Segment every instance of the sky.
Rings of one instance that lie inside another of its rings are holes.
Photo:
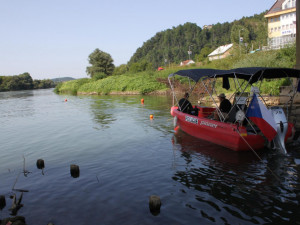
[[[138,48],[157,33],[188,22],[195,23],[201,27],[212,24],[229,22],[260,13],[271,8],[276,0],[184,0],[118,0],[25,0],[0,0],[0,75],[18,75],[28,71],[33,79],[49,79],[68,76],[75,78],[87,77],[86,70],[88,64],[88,56],[97,48],[111,55],[116,66],[127,63]]]

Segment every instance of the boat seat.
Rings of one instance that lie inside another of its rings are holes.
[[[234,123],[236,119],[235,120],[237,109],[236,111],[236,107],[233,107],[229,113],[226,119],[225,118],[225,122]]]

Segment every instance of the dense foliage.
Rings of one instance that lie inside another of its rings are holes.
[[[58,77],[60,78],[56,78],[50,79],[55,83],[57,83],[67,81],[74,80],[74,78],[70,77]]]
[[[125,74],[116,76],[110,76],[100,80],[90,79],[86,78],[62,83],[56,87],[56,93],[65,93],[76,94],[80,93],[93,94],[125,93],[147,94],[159,90],[167,90],[169,87],[167,80],[167,76],[172,73],[181,69],[187,69],[191,67],[173,67],[175,68],[159,71],[147,71],[135,73],[130,72],[130,71]],[[269,67],[283,67],[292,68],[296,62],[296,47],[294,44],[293,46],[279,50],[269,51],[259,51],[252,54],[242,54],[240,57],[238,54],[221,60],[217,60],[210,62],[203,63],[203,66],[192,67],[193,68],[203,68],[226,69],[230,69],[240,67],[250,67],[254,66]],[[266,81],[263,82],[260,89],[262,93],[277,95],[279,92],[279,87],[287,84],[287,80],[281,79],[282,80]],[[227,92],[222,87],[221,82],[217,88],[218,92]],[[234,50],[239,52],[239,49]],[[234,85],[232,82],[232,88]]]
[[[115,67],[113,63],[113,60],[111,56],[107,53],[102,51],[97,48],[89,55],[89,62],[91,65],[92,66],[88,66],[86,70],[87,74],[91,76],[91,77],[98,76],[100,80],[101,79],[103,78],[103,74],[105,76],[112,75],[113,72]]]
[[[33,80],[29,73],[23,73],[23,74],[11,76],[0,76],[0,91],[6,91],[25,90],[36,89],[47,88],[51,88],[55,86],[54,82],[53,81],[48,79],[46,80]]]
[[[137,72],[143,69],[148,69],[149,67],[156,68],[160,66],[172,64],[178,64],[182,61],[189,59],[188,50],[192,50],[191,59],[198,61],[202,61],[206,58],[208,54],[221,45],[232,43],[239,43],[239,36],[243,38],[243,47],[247,52],[251,49],[257,49],[267,44],[267,21],[264,17],[264,13],[250,17],[244,17],[231,23],[226,22],[222,24],[218,23],[214,25],[209,29],[203,29],[192,23],[187,23],[158,33],[149,40],[144,43],[142,47],[138,48],[127,64],[132,72]],[[139,64],[145,64],[147,62],[147,66],[139,66]],[[138,70],[132,69],[130,67],[139,68]]]

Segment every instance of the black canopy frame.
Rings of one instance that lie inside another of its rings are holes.
[[[288,68],[279,68],[257,67],[246,67],[244,68],[239,68],[228,70],[206,69],[200,69],[180,70],[168,76],[171,77],[177,75],[181,76],[188,77],[197,82],[202,78],[210,78],[214,77],[232,78],[244,79],[245,80],[252,84],[262,79],[287,78],[285,77],[300,78],[300,70]]]
[[[174,92],[171,82],[171,78],[177,75],[185,77],[192,79],[196,84],[201,80],[209,79],[214,78],[214,79],[219,78],[223,78],[223,88],[230,89],[229,78],[242,79],[247,82],[246,88],[250,84],[251,86],[255,83],[264,79],[292,78],[300,79],[300,70],[288,68],[281,68],[259,67],[246,67],[244,68],[239,68],[228,70],[206,69],[198,69],[180,70],[174,73],[169,75],[168,79],[172,89]],[[291,100],[292,102],[296,93],[295,89],[292,97],[291,95]],[[298,86],[297,91],[300,91],[300,82],[298,82]],[[173,105],[174,103],[174,95],[173,97]],[[205,89],[208,91],[206,86]]]

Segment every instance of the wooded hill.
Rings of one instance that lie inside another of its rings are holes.
[[[236,20],[230,23],[219,23],[215,24],[209,29],[203,29],[192,22],[159,32],[149,40],[145,42],[142,47],[138,48],[128,63],[128,66],[131,67],[138,63],[146,63],[154,68],[167,64],[172,63],[178,64],[182,61],[189,59],[188,53],[189,47],[192,52],[191,58],[195,61],[201,61],[205,59],[209,53],[210,53],[219,46],[231,43],[239,43],[239,33],[243,40],[245,50],[257,49],[263,46],[267,45],[267,21],[264,17],[266,12],[249,17],[244,17],[240,20]]]

